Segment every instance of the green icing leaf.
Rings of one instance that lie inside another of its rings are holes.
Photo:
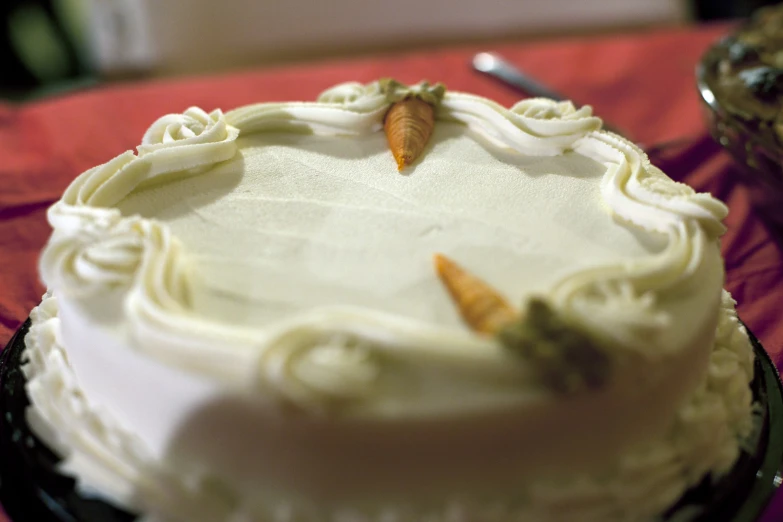
[[[527,313],[519,321],[509,324],[498,332],[497,336],[504,347],[521,357],[533,366],[545,386],[558,393],[573,393],[586,389],[597,389],[604,385],[610,376],[612,361],[603,347],[584,331],[566,320],[541,299],[533,298],[528,303]]]
[[[431,86],[428,82],[423,82],[417,85],[412,86],[408,86],[397,81],[391,78],[384,78],[379,80],[380,89],[389,103],[394,103],[411,96],[416,97],[436,107],[442,100],[446,90],[445,86],[441,82]]]

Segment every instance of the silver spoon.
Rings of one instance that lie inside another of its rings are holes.
[[[563,101],[567,98],[561,94],[540,83],[531,77],[515,67],[498,55],[486,52],[482,52],[475,55],[473,59],[473,66],[475,70],[484,73],[533,97],[542,97],[552,99],[556,101]]]
[[[497,54],[486,52],[475,54],[473,61],[473,68],[509,86],[530,96],[550,98],[556,101],[564,101],[568,98],[536,80],[511,64]],[[694,141],[694,137],[681,137],[651,145],[636,143],[649,155],[656,154],[668,149]],[[628,133],[604,121],[603,129],[628,138]]]

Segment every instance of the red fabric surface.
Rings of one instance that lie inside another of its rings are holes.
[[[468,68],[472,54],[484,49],[461,47],[317,64],[309,64],[219,76],[124,84],[18,106],[0,105],[0,346],[4,346],[43,293],[36,271],[37,257],[50,231],[44,213],[77,174],[139,144],[145,129],[159,116],[195,105],[209,111],[217,107],[226,110],[248,103],[283,100],[311,100],[330,85],[351,80],[366,82],[388,75],[409,83],[421,80],[442,81],[451,89],[477,93],[511,106],[519,95]],[[494,49],[577,102],[592,104],[597,115],[627,131],[634,139],[648,143],[692,135],[692,144],[658,164],[672,177],[716,196],[727,203],[732,211],[726,222],[729,229],[722,241],[727,271],[726,285],[738,302],[739,313],[779,365],[783,362],[783,324],[778,317],[783,305],[783,267],[780,247],[751,208],[745,189],[736,183],[736,170],[730,158],[707,136],[694,83],[694,67],[704,50],[728,29],[724,26],[660,30],[623,36],[581,38],[533,43],[503,43]],[[783,520],[783,497],[778,495],[762,521]]]

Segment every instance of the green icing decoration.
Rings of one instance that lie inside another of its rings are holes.
[[[410,87],[390,78],[379,79],[380,89],[385,96],[388,103],[395,103],[411,96],[416,97],[436,107],[441,102],[446,91],[446,88],[441,82],[431,86],[428,82],[423,82],[415,86]]]
[[[526,360],[535,368],[544,385],[555,392],[567,394],[578,392],[585,389],[597,389],[604,385],[609,377],[612,369],[611,359],[603,347],[584,331],[571,323],[558,314],[542,299],[534,298],[528,302],[527,312],[522,319],[508,325],[500,330],[497,335],[504,347]]]

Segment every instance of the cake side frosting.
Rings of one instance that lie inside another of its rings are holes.
[[[326,92],[317,103],[259,104],[227,113],[188,110],[184,116],[166,116],[151,126],[137,155],[129,152],[79,177],[49,214],[55,232],[41,260],[42,274],[58,301],[58,346],[67,346],[67,363],[47,372],[45,362],[30,367],[31,389],[47,387],[36,375],[74,373],[71,387],[104,422],[136,427],[136,456],[121,456],[127,472],[111,480],[120,499],[148,509],[168,511],[144,481],[185,489],[186,498],[201,486],[183,486],[180,481],[218,485],[243,498],[275,478],[260,467],[228,478],[240,453],[209,456],[188,467],[188,450],[210,454],[209,440],[183,438],[183,452],[172,451],[166,428],[175,430],[202,406],[223,400],[263,428],[285,425],[290,407],[315,427],[313,437],[350,439],[357,419],[390,433],[430,433],[433,426],[415,418],[468,427],[480,412],[489,412],[488,425],[465,433],[463,445],[482,440],[511,413],[525,422],[550,426],[537,434],[546,441],[563,419],[574,418],[575,407],[596,414],[628,411],[639,423],[636,431],[607,426],[599,455],[609,457],[610,467],[656,443],[655,454],[680,455],[671,445],[683,445],[682,430],[672,428],[671,418],[687,397],[698,397],[715,354],[712,341],[717,319],[731,314],[718,311],[723,273],[717,242],[726,206],[667,178],[632,143],[603,131],[588,109],[530,99],[508,110],[479,97],[447,92],[437,110],[437,121],[462,124],[501,151],[557,160],[570,154],[589,171],[591,163],[606,167],[597,188],[610,213],[650,244],[627,256],[573,270],[539,289],[560,313],[578,323],[606,345],[622,370],[603,393],[564,401],[541,388],[530,363],[509,364],[508,355],[491,339],[479,337],[452,324],[429,321],[414,314],[375,310],[370,306],[323,306],[260,323],[219,320],[204,307],[203,278],[215,280],[197,261],[191,238],[184,242],[172,230],[184,231],[172,212],[146,218],[128,211],[134,202],[198,176],[236,176],[238,160],[251,169],[251,150],[278,150],[253,136],[303,134],[363,137],[378,130],[389,102],[376,85],[345,84]],[[657,500],[663,504],[707,471],[724,472],[736,456],[737,438],[747,434],[749,398],[736,389],[723,399],[738,401],[733,418],[718,415],[713,421],[726,434],[703,460],[669,468],[682,479]],[[519,492],[526,500],[513,509],[551,510],[541,498],[580,497],[576,492],[534,494],[547,488],[518,470]],[[424,396],[423,409],[390,407],[405,400],[399,389],[382,385],[392,377],[438,383]],[[82,475],[85,483],[94,485],[107,475],[92,451],[75,451],[66,466]],[[550,462],[555,480],[569,469],[592,485],[594,476],[617,473],[587,460],[573,463]],[[131,395],[115,379],[121,368],[146,376],[151,389]],[[293,491],[271,492],[248,510],[260,513],[276,504],[296,503]],[[347,441],[332,448],[348,469],[362,469]],[[348,496],[337,496],[332,509],[378,510]],[[601,513],[620,516],[622,500],[615,496],[596,508]],[[558,441],[545,448],[528,448],[526,456],[558,454]],[[436,488],[441,478],[423,473],[422,489]],[[55,425],[76,421],[50,418],[42,405],[36,414]],[[732,350],[751,354],[741,333]],[[436,151],[455,136],[441,135],[432,149]],[[453,484],[458,491],[478,485],[469,481]],[[156,395],[166,403],[144,411]],[[296,481],[317,480],[317,474],[286,479]],[[458,398],[482,398],[456,407]],[[236,450],[250,451],[249,437]],[[612,437],[621,437],[612,457]],[[519,435],[535,438],[535,428]],[[414,175],[430,173],[425,164]],[[573,450],[593,448],[589,441]],[[681,477],[696,468],[697,477]],[[253,181],[247,169],[241,179]],[[173,521],[183,513],[169,512]],[[382,488],[383,480],[367,489]],[[377,447],[394,440],[392,434]]]
[[[710,355],[707,374],[699,382],[694,394],[682,405],[667,433],[627,452],[596,475],[552,476],[519,493],[513,501],[449,498],[441,504],[418,512],[405,505],[387,505],[362,513],[348,508],[326,515],[322,513],[312,519],[337,521],[348,515],[353,520],[420,520],[426,516],[503,522],[512,520],[609,522],[648,521],[675,502],[685,489],[699,483],[704,473],[718,477],[730,469],[741,450],[739,445],[752,435],[751,393],[747,384],[753,374],[753,356],[744,328],[738,321],[732,299],[724,291],[714,348]],[[288,505],[255,505],[253,492],[226,495],[224,487],[206,474],[194,482],[155,460],[132,432],[116,424],[110,415],[96,409],[82,391],[68,363],[68,354],[60,339],[57,300],[48,294],[31,314],[32,324],[27,340],[25,373],[31,381],[28,390],[33,405],[28,417],[33,427],[53,448],[66,456],[64,471],[78,476],[82,489],[146,513],[144,521],[159,522],[233,520],[289,520],[292,515],[308,521],[307,510]]]

